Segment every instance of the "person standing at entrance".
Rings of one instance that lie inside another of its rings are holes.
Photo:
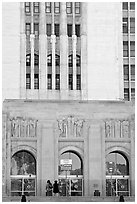
[[[46,196],[52,196],[52,189],[53,187],[51,182],[49,181],[51,180],[48,180],[46,186]]]
[[[21,202],[28,202],[26,200],[26,196],[23,194],[21,198]]]
[[[59,192],[59,186],[57,182],[57,181],[56,179],[53,185],[53,190],[54,196],[58,196]]]

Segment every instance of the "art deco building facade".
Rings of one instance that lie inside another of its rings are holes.
[[[135,131],[134,125],[135,75],[135,2],[98,3],[74,2],[34,2],[8,3],[3,3],[3,77],[3,188],[3,195],[20,195],[25,192],[25,194],[43,196],[45,193],[46,182],[49,178],[52,181],[59,180],[62,195],[67,195],[92,196],[98,194],[102,196],[111,196],[123,194],[127,196],[134,196],[135,192],[135,153],[134,149]],[[68,171],[64,171],[59,163],[65,159],[72,159],[72,169]],[[66,191],[66,180],[69,187]],[[76,189],[72,188],[72,184],[75,184]]]

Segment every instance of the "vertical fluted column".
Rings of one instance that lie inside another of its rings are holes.
[[[89,3],[85,2],[81,2],[81,11],[82,15],[81,22],[81,85],[82,95],[82,99],[86,100],[88,96],[87,95],[87,4]]]
[[[62,99],[66,99],[67,98],[68,82],[68,44],[67,27],[67,23],[66,6],[66,2],[61,2],[61,6],[60,23],[60,73],[61,89],[61,95]]]
[[[54,2],[52,2],[52,33],[51,37],[52,49],[52,89],[55,90],[55,49],[56,41],[56,37],[54,33]]]
[[[24,2],[21,2],[20,5],[21,6],[20,9],[20,98],[25,98],[26,84],[26,42],[25,27],[25,17],[24,6]]]
[[[34,89],[34,41],[35,37],[34,32],[34,21],[33,17],[34,19],[33,12],[33,4],[31,1],[31,33],[30,37],[31,51],[31,89]]]
[[[47,43],[46,26],[46,21],[45,6],[45,2],[41,2],[40,5],[40,16],[39,33],[39,51],[40,67],[39,73],[40,77],[39,75],[40,83],[40,91],[43,91],[43,93],[46,89],[47,91]]]
[[[6,128],[7,133],[6,144],[7,144],[6,149],[7,153],[6,157],[7,159],[6,163],[7,162],[6,168],[7,172],[7,176],[6,181],[7,179],[6,185],[7,189],[6,192],[7,190],[7,195],[10,196],[11,192],[11,186],[10,177],[11,163],[11,122],[8,118],[7,121],[7,130]]]
[[[77,38],[75,34],[75,4],[73,1],[73,29],[72,42],[73,56],[73,90],[76,90],[76,48]]]

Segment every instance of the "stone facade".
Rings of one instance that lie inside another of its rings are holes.
[[[119,151],[128,158],[130,167],[129,166],[130,185],[131,195],[134,195],[134,175],[135,171],[134,167],[135,163],[134,144],[134,124],[134,105],[131,103],[119,102],[87,101],[89,102],[77,101],[35,101],[13,100],[6,100],[3,105],[3,193],[10,195],[10,159],[15,153],[21,150],[27,150],[33,154],[36,160],[37,166],[36,181],[37,179],[37,195],[45,195],[45,186],[46,180],[50,179],[52,181],[58,178],[58,164],[60,155],[68,150],[76,152],[82,160],[83,164],[84,195],[92,196],[96,188],[100,191],[102,196],[105,196],[106,190],[105,158],[110,152]]]

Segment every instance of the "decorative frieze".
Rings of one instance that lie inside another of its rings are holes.
[[[78,118],[75,117],[70,115],[71,116],[63,117],[63,118],[58,120],[58,129],[59,127],[60,135],[58,136],[63,137],[82,137],[82,133],[83,127],[84,119]]]
[[[10,119],[11,125],[11,137],[36,137],[37,124],[37,120],[22,118],[23,117],[18,117],[14,118],[14,117]]]
[[[106,121],[105,122],[105,137],[108,138],[130,138],[130,121],[128,120],[118,120],[120,119],[112,120],[111,119]]]

